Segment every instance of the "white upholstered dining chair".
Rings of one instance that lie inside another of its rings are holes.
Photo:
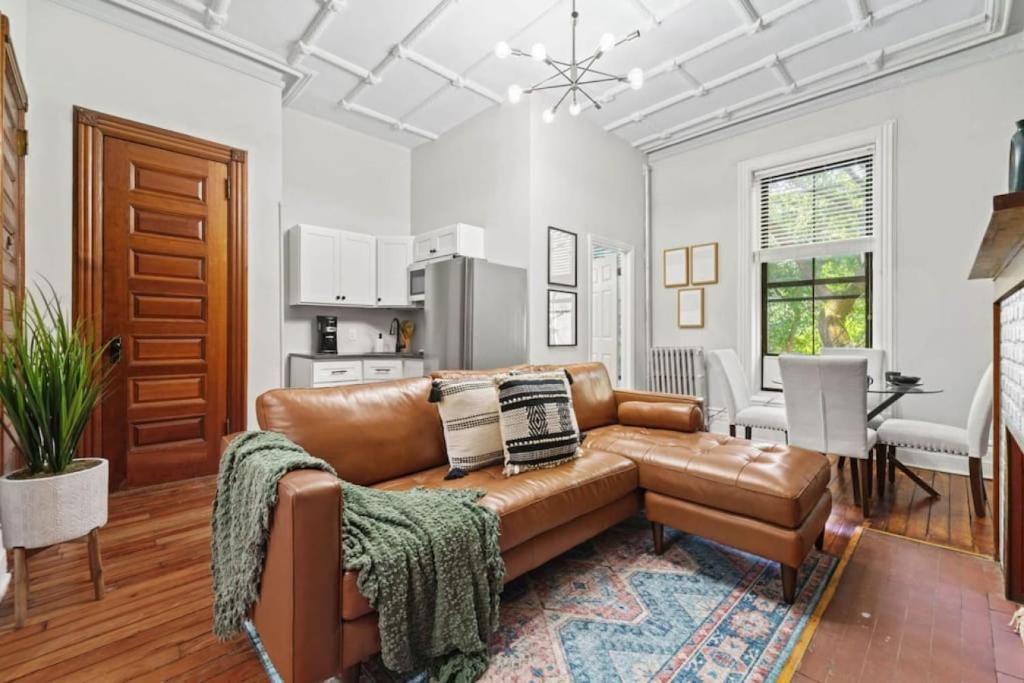
[[[828,348],[823,347],[820,351],[821,356],[864,357],[867,361],[867,375],[872,380],[869,388],[880,388],[885,386],[885,353],[884,349],[844,347]],[[868,412],[885,398],[880,394],[869,394],[867,398]],[[876,430],[884,418],[880,415],[868,421],[868,426]]]
[[[729,422],[729,434],[736,437],[736,426],[745,427],[745,438],[751,439],[753,428],[787,432],[785,409],[779,406],[759,405],[752,405],[751,400],[752,393],[737,353],[732,349],[710,350],[707,354],[712,371],[718,376],[718,385],[722,387],[723,398]]]
[[[855,500],[860,503],[865,517],[870,516],[870,497],[868,484],[871,480],[871,451],[877,442],[877,433],[867,426],[867,405],[866,390],[868,360],[862,357],[782,355],[778,360],[785,394],[785,406],[790,444],[827,455],[831,454],[849,458],[853,479]]]
[[[976,516],[986,517],[985,496],[981,460],[987,452],[992,419],[993,368],[990,363],[975,391],[967,419],[966,428],[910,419],[886,419],[878,430],[879,443],[885,447],[884,455],[889,463],[889,482],[894,481],[896,466],[917,481],[916,477],[896,458],[895,448],[905,448],[934,453],[942,453],[966,457],[968,461],[972,498]]]

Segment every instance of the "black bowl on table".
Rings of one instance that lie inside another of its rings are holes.
[[[894,377],[890,378],[890,383],[899,386],[915,386],[920,384],[921,377],[902,375]]]

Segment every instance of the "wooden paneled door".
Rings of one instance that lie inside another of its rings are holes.
[[[240,204],[232,202],[232,192],[241,193],[237,183],[239,155],[198,147],[195,140],[110,118],[115,125],[100,131],[101,116],[90,113],[94,131],[79,131],[91,139],[93,164],[86,170],[98,179],[98,195],[89,193],[87,202],[102,222],[90,241],[83,234],[76,252],[76,286],[92,298],[76,297],[76,312],[89,313],[100,338],[110,344],[107,358],[113,369],[111,383],[89,435],[89,452],[110,459],[112,487],[152,484],[217,472],[221,437],[233,429],[244,429],[244,368],[234,363],[240,339],[244,344],[244,318],[239,321],[235,307],[244,308],[244,280],[239,282],[239,216]],[[78,269],[91,271],[91,278],[79,277]]]
[[[2,45],[0,52],[0,225],[0,318],[2,325],[0,340],[6,339],[13,333],[14,313],[22,301],[24,293],[24,193],[25,158],[28,146],[25,119],[28,103],[26,92],[11,40],[8,18],[0,14],[0,38]],[[4,430],[0,430],[0,474],[18,468],[21,464],[12,440]]]

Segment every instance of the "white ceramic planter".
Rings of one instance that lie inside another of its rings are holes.
[[[5,476],[0,479],[0,524],[3,530],[2,544],[7,548],[40,548],[82,537],[94,529],[105,525],[107,518],[108,462],[104,459],[87,459],[100,464],[77,472],[39,479],[15,480]]]

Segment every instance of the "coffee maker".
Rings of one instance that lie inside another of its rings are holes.
[[[316,322],[317,332],[317,354],[337,354],[338,350],[337,341],[337,316],[317,316]]]

